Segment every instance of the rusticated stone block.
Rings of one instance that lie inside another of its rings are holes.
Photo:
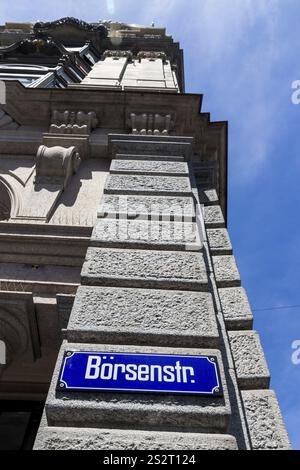
[[[254,331],[231,331],[228,333],[237,375],[239,387],[243,389],[251,389],[268,388],[270,381],[270,375],[261,344],[258,333]]]
[[[164,196],[162,197],[150,196],[104,195],[101,202],[98,212],[98,217],[102,218],[106,216],[114,217],[118,214],[121,218],[136,218],[148,220],[150,218],[166,220],[185,221],[187,222],[195,220],[195,213],[193,199],[190,197],[170,197]]]
[[[131,287],[161,288],[187,290],[208,290],[208,279],[203,254],[198,252],[179,252],[146,250],[95,248],[88,248],[85,262],[84,262],[81,274],[82,284],[91,285],[99,285]]]
[[[253,450],[287,450],[291,448],[287,433],[283,421],[275,393],[271,390],[257,390],[253,391],[242,391],[242,397]]]
[[[212,205],[214,206],[204,206],[204,219],[205,223],[208,228],[222,228],[225,226],[225,222],[221,207],[217,205]]]
[[[227,288],[219,289],[219,294],[226,326],[230,330],[251,329],[253,322],[253,317],[246,293],[244,287],[233,287]]]
[[[228,255],[223,255],[221,256],[213,256],[212,258],[216,281],[218,287],[233,287],[240,286],[240,276],[236,264],[234,256]]]
[[[48,426],[87,427],[131,428],[135,429],[139,427],[159,431],[171,431],[183,429],[193,432],[202,432],[211,433],[226,432],[229,422],[231,411],[220,351],[213,349],[176,348],[124,345],[68,343],[64,342],[59,354],[46,402],[46,413]],[[196,396],[188,395],[115,392],[72,391],[56,390],[56,386],[65,349],[71,351],[93,351],[113,353],[134,353],[188,355],[212,355],[218,358],[221,381],[223,385],[224,396]]]
[[[163,196],[191,196],[191,188],[189,178],[185,177],[163,176],[126,175],[110,175],[107,180],[104,190],[104,194],[133,194]]]
[[[68,327],[67,339],[72,342],[108,342],[122,344],[138,344],[191,347],[196,344],[200,347],[214,347],[218,345],[218,332],[211,293],[156,290],[152,289],[140,289],[79,286]]]
[[[118,160],[114,159],[111,164],[110,171],[111,174],[141,174],[145,175],[180,176],[188,176],[188,167],[186,162],[177,162],[155,161],[131,160]]]
[[[107,218],[98,220],[93,230],[91,238],[90,245],[94,246],[128,248],[170,249],[176,250],[199,251],[201,247],[197,227],[196,223],[170,222],[146,220],[109,219]]]
[[[212,254],[221,255],[227,255],[232,254],[232,246],[229,237],[227,229],[223,228],[220,228],[216,229],[209,229],[207,230],[207,234],[209,245],[210,251]]]
[[[165,432],[127,429],[103,429],[63,427],[47,427],[40,429],[35,442],[34,450],[138,450],[180,450],[184,451],[189,450],[236,450],[237,446],[235,438],[231,435],[221,434],[188,433],[180,432]]]
[[[203,190],[199,190],[199,195],[200,203],[207,205],[217,205],[219,202],[218,195],[215,189],[205,189]]]

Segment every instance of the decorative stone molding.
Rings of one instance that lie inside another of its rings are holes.
[[[70,179],[74,173],[76,173],[81,161],[77,148],[75,146],[67,148],[57,146],[51,147],[46,147],[45,145],[41,145],[38,150],[36,160],[36,171],[35,184],[55,184],[60,185],[65,189]]]
[[[14,130],[18,128],[19,126],[4,110],[0,108],[0,131],[3,130]]]
[[[57,110],[53,110],[52,115],[50,129],[50,133],[61,134],[80,134],[89,135],[93,129],[97,126],[98,121],[95,112],[90,112],[86,113],[82,111],[71,111],[65,110],[63,113]]]
[[[127,50],[106,50],[103,54],[103,56],[102,56],[104,59],[108,57],[117,58],[122,58],[126,57],[129,59],[133,59],[133,54],[131,51]]]
[[[132,134],[149,135],[168,135],[170,130],[174,129],[174,116],[172,120],[171,114],[164,115],[160,114],[145,113],[141,114],[131,113],[130,116],[130,125]]]
[[[168,60],[166,54],[162,51],[141,51],[137,54],[137,58],[138,60],[145,59],[161,59],[164,61]]]

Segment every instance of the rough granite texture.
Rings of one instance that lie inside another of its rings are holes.
[[[222,228],[225,226],[225,222],[221,207],[217,205],[213,206],[204,206],[204,219],[205,223],[208,228]]]
[[[107,178],[104,190],[104,194],[134,194],[162,196],[166,195],[167,196],[191,196],[191,188],[189,178],[185,177],[163,176],[126,175],[111,175]]]
[[[85,262],[84,262],[81,274],[82,284],[91,285],[99,285],[131,287],[164,288],[186,290],[208,290],[208,279],[203,254],[198,252],[183,252],[144,250],[138,250],[99,248],[88,248]]]
[[[211,254],[222,255],[228,255],[232,254],[232,247],[228,233],[227,229],[223,228],[216,229],[208,229],[207,232],[208,241]]]
[[[139,220],[131,220],[123,219],[119,220],[106,218],[98,220],[93,230],[90,242],[91,246],[135,248],[169,249],[195,251],[201,249],[197,227],[196,223],[170,222]]]
[[[116,218],[116,214],[120,217],[133,219],[135,218],[148,220],[151,217],[155,219],[172,220],[189,222],[195,220],[195,212],[193,200],[191,197],[169,197],[165,196],[161,197],[151,196],[104,195],[103,195],[103,197],[97,214],[99,218],[107,217],[108,216]]]
[[[261,344],[258,333],[254,331],[230,331],[228,334],[236,370],[239,387],[242,389],[261,389],[269,387],[270,379],[270,375]]]
[[[142,450],[218,450],[237,450],[237,445],[234,436],[223,434],[216,434],[169,432],[135,430],[79,428],[65,427],[60,428],[56,427],[47,427],[40,429],[35,443],[34,450]]]
[[[215,189],[205,189],[203,190],[199,190],[199,195],[200,203],[207,205],[219,204],[217,203],[219,202],[218,195]]]
[[[179,348],[124,345],[68,343],[64,342],[60,351],[50,387],[46,403],[46,413],[48,425],[53,426],[129,428],[164,431],[179,431],[184,429],[190,432],[225,433],[228,427],[231,411],[220,351],[212,349]],[[104,352],[115,353],[120,352],[186,355],[210,355],[217,356],[220,370],[220,375],[223,386],[223,397],[164,394],[112,392],[70,392],[61,390],[55,391],[65,350],[71,351],[75,350]]]
[[[251,329],[253,324],[253,317],[246,292],[243,287],[232,287],[230,288],[223,288],[219,289],[219,295],[222,307],[224,317],[227,328],[230,330]]]
[[[238,269],[235,260],[234,256],[230,255],[223,255],[219,256],[213,256],[212,258],[216,281],[218,287],[233,287],[240,286],[240,277]]]
[[[183,162],[173,162],[153,161],[131,160],[112,160],[110,171],[111,174],[119,173],[128,174],[137,174],[150,175],[152,174],[161,175],[188,176],[188,168],[187,163]]]
[[[200,347],[218,347],[218,331],[211,293],[173,291],[101,287],[79,286],[68,326],[67,339],[72,342],[106,342],[122,344],[140,344],[193,347],[196,343]]]
[[[176,156],[168,155],[159,155],[157,154],[153,155],[143,154],[117,153],[115,156],[116,159],[121,160],[127,160],[158,161],[176,161],[181,162],[185,161],[183,156],[175,155]]]
[[[291,447],[275,393],[271,390],[257,390],[253,391],[242,391],[242,398],[246,415],[247,422],[253,449],[256,450],[283,450],[290,449]]]

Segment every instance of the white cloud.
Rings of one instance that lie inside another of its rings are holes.
[[[184,48],[186,66],[186,82],[192,87],[186,91],[204,93],[204,111],[212,111],[212,119],[228,119],[230,132],[230,157],[233,162],[233,179],[240,184],[255,177],[271,155],[274,134],[278,133],[279,120],[274,117],[278,114],[282,93],[272,93],[272,83],[274,67],[283,54],[283,48],[279,45],[278,30],[280,15],[280,4],[278,0],[191,0],[187,3],[180,0],[145,0],[141,9],[135,12],[137,18],[136,22],[150,24],[153,19],[156,25],[167,25],[167,32],[173,35],[175,40],[179,40]],[[128,7],[136,4],[134,0],[126,0],[121,7],[121,1],[116,1],[116,13],[120,16],[128,11]]]
[[[198,15],[198,34],[196,34],[196,19],[190,26],[190,34],[193,38],[194,49],[185,53],[191,55],[192,67],[197,67],[200,82],[206,85],[212,84],[213,88],[199,90],[205,94],[205,103],[212,103],[218,114],[217,119],[229,119],[229,128],[232,132],[230,142],[231,160],[234,156],[233,174],[240,183],[248,179],[254,178],[270,156],[273,136],[277,131],[278,121],[276,116],[281,96],[274,96],[272,90],[273,68],[281,54],[276,42],[276,38],[279,16],[278,1],[236,0],[229,1],[223,0],[205,0],[200,2],[195,19]]]

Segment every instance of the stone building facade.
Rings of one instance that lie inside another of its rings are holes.
[[[252,330],[252,314],[237,268],[227,230],[227,122],[211,122],[209,114],[201,111],[202,95],[184,93],[183,53],[178,44],[160,28],[109,22],[87,23],[70,17],[52,23],[8,24],[0,27],[0,99],[0,254],[1,260],[0,339],[6,347],[6,360],[0,370],[0,430],[9,448],[30,448],[41,449],[286,449],[290,446],[275,394],[269,387],[270,376],[257,331]],[[69,391],[56,388],[65,351],[156,354],[217,357],[223,394],[214,396],[138,393]]]

